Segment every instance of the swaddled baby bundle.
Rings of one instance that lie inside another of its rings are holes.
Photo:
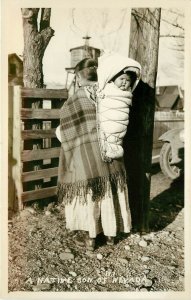
[[[132,101],[132,93],[129,91],[123,91],[116,87],[114,83],[112,82],[107,84],[104,90],[104,97],[99,96],[97,104],[97,111],[98,131],[101,149],[102,157],[104,161],[108,161],[122,157],[124,151],[122,145],[123,138],[126,134],[127,126],[129,122],[129,107]]]
[[[107,162],[111,162],[113,159],[117,159],[123,156],[124,151],[122,146],[123,138],[126,134],[127,128],[129,121],[129,108],[132,102],[132,93],[129,91],[125,91],[118,88],[111,80],[118,73],[123,70],[136,72],[137,76],[137,79],[132,88],[132,92],[134,90],[140,78],[141,67],[139,63],[129,58],[124,57],[118,54],[108,53],[99,58],[98,67],[98,84],[99,88],[97,94],[97,126],[99,143],[102,159]]]

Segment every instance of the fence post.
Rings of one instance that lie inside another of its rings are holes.
[[[15,86],[13,92],[13,164],[12,169],[13,179],[15,183],[17,200],[18,202],[18,207],[19,211],[23,209],[23,205],[21,196],[23,191],[21,176],[22,172],[21,151],[22,151],[21,134],[21,119],[20,115],[21,107],[21,87],[19,86]]]
[[[8,99],[9,103],[8,108],[8,186],[10,187],[8,190],[8,206],[9,218],[11,218],[12,214],[15,209],[15,187],[12,175],[12,169],[14,161],[13,160],[13,86],[9,86],[8,89]]]

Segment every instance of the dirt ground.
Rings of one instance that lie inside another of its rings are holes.
[[[106,245],[102,236],[98,237],[96,250],[92,253],[74,243],[73,234],[65,229],[64,211],[63,207],[50,204],[42,209],[35,207],[27,207],[19,214],[15,215],[9,223],[9,291],[184,291],[184,242],[183,238],[184,224],[184,184],[182,180],[174,182],[165,178],[156,164],[153,168],[151,188],[150,225],[151,232],[143,236],[136,234],[130,234],[126,237],[118,236],[115,246]]]

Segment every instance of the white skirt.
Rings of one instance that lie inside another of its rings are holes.
[[[75,197],[70,204],[66,204],[65,208],[66,228],[70,230],[81,230],[89,232],[90,238],[95,238],[99,233],[103,232],[105,236],[110,236],[115,237],[117,234],[117,232],[122,232],[126,233],[130,232],[131,228],[131,216],[129,206],[128,197],[128,193],[127,189],[122,192],[118,190],[116,195],[113,195],[111,191],[102,199],[99,201],[92,201],[92,195],[90,194],[87,195],[87,203],[83,205],[80,201],[79,197]]]

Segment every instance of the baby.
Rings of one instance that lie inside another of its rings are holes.
[[[111,162],[113,159],[117,159],[123,156],[124,151],[122,146],[123,140],[127,130],[127,126],[129,122],[129,107],[132,102],[132,92],[135,88],[139,80],[141,67],[140,67],[139,63],[133,60],[122,56],[118,54],[111,54],[99,58],[98,67],[98,78],[99,90],[97,100],[97,125],[99,142],[102,159],[107,162]]]

